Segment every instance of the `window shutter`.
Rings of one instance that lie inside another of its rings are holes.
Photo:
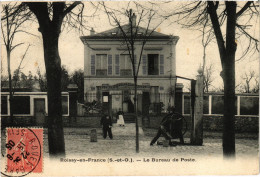
[[[91,55],[91,75],[95,75],[95,55]]]
[[[142,61],[143,65],[143,75],[147,75],[147,57],[148,56],[144,55],[142,57],[143,63]]]
[[[108,55],[108,75],[112,75],[112,55]]]
[[[119,63],[120,59],[119,61],[119,55],[115,55],[115,74],[118,75],[120,74],[120,61]]]
[[[138,66],[137,59],[136,55],[134,55],[134,60],[135,70],[136,76],[137,74],[137,68]]]
[[[164,73],[164,55],[160,55],[160,75],[163,75]]]

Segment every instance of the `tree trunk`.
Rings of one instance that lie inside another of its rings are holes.
[[[12,82],[11,69],[10,62],[11,58],[9,57],[11,57],[11,53],[10,48],[7,47],[6,49],[7,51],[7,55],[8,69],[9,85],[9,95],[10,111],[10,121],[11,125],[14,125],[13,108],[13,93]]]
[[[136,121],[135,119],[136,123],[136,153],[139,153],[139,130],[138,119],[137,104],[137,76],[134,76],[134,106]]]
[[[65,156],[65,148],[62,117],[61,98],[61,62],[58,50],[59,31],[56,29],[51,27],[42,31],[43,42],[44,48],[44,56],[47,78],[47,93],[48,101],[48,134],[49,152],[51,157],[60,157]]]
[[[223,136],[223,151],[224,157],[233,158],[235,158],[235,58],[236,46],[235,37],[236,15],[236,2],[226,2],[227,17],[226,40],[226,52],[225,59],[223,65],[223,69],[224,91],[224,105]]]

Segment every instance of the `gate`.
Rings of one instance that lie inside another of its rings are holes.
[[[37,125],[44,125],[45,123],[45,113],[46,115],[45,108],[45,99],[41,98],[36,98],[38,99],[34,99],[34,113],[36,124]]]

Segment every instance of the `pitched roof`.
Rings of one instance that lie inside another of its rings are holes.
[[[115,28],[99,33],[92,35],[93,36],[116,36],[114,35],[119,36],[123,36],[122,31],[119,27],[115,27]],[[163,37],[170,36],[168,35],[154,31],[153,31],[149,29],[148,30],[145,28],[139,26],[137,30],[138,35],[147,34],[146,36],[150,35],[151,36],[165,36]],[[131,34],[130,33],[130,28],[129,24],[128,24],[121,26],[121,27],[125,33]],[[135,32],[136,30],[134,27],[133,31]]]
[[[109,30],[104,31],[99,33],[93,34],[86,36],[82,36],[80,37],[83,43],[84,43],[84,40],[93,39],[93,40],[98,39],[114,39],[116,40],[121,39],[123,38],[123,34],[120,28],[118,27],[116,27]],[[137,38],[141,39],[144,37],[148,38],[149,39],[162,39],[166,40],[173,39],[174,41],[178,41],[179,37],[177,36],[168,35],[161,33],[148,29],[148,30],[145,28],[139,26],[137,32]],[[124,32],[130,36],[130,29],[129,24],[128,24],[121,26]],[[136,29],[132,30],[135,32]],[[92,32],[94,32],[93,30]]]

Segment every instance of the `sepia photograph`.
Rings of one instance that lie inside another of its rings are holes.
[[[1,1],[1,132],[1,152],[0,169],[2,177],[45,176],[178,176],[225,175],[259,175],[259,34],[259,1],[109,1],[90,1]]]

